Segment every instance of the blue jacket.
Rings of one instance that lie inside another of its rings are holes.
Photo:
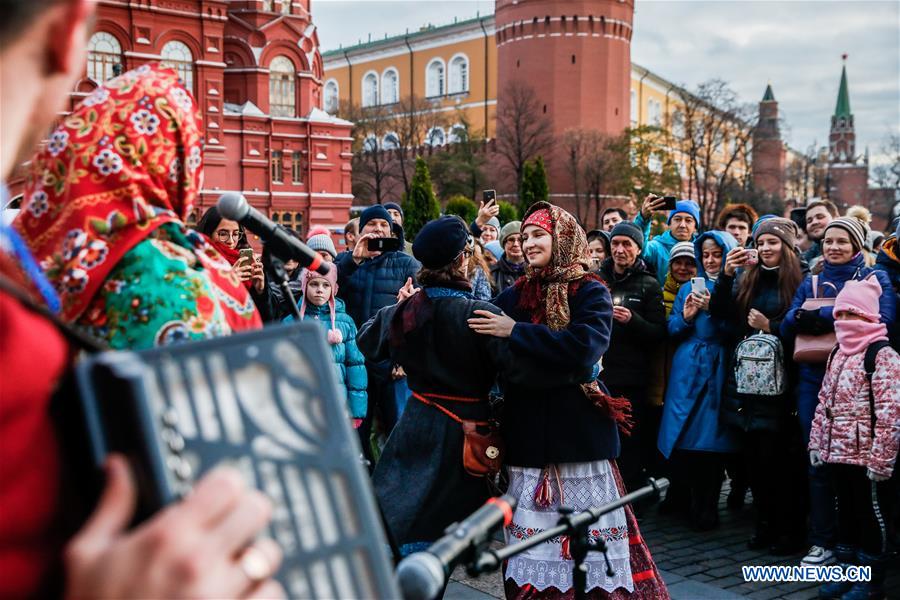
[[[540,468],[553,463],[583,462],[617,458],[620,449],[617,427],[614,421],[594,407],[577,384],[556,385],[551,389],[541,388],[540,374],[534,373],[535,381],[527,385],[509,381],[504,382],[505,398],[502,431],[507,450],[506,464],[518,466]],[[513,355],[537,360],[546,367],[575,372],[589,372],[609,347],[612,321],[612,304],[608,288],[598,281],[588,280],[581,283],[576,293],[569,297],[570,323],[565,330],[552,331],[547,325],[531,323],[531,315],[519,307],[519,290],[511,285],[494,300],[494,304],[517,322],[509,338],[509,346]]]
[[[385,253],[373,259],[364,260],[359,266],[353,261],[352,254],[348,254],[336,263],[338,270],[339,297],[345,301],[348,313],[359,327],[375,315],[380,308],[396,304],[398,291],[406,282],[407,278],[412,278],[415,283],[415,277],[421,265],[416,259],[400,251],[394,251]]]
[[[344,387],[351,418],[364,419],[367,411],[367,373],[365,367],[365,359],[357,346],[357,327],[345,310],[344,301],[335,299],[335,326],[341,333],[343,340],[338,344],[329,344],[332,350],[339,381]],[[325,304],[320,307],[307,303],[303,321],[318,321],[327,334],[331,327],[329,304]],[[292,321],[294,316],[288,316],[284,322]]]
[[[882,320],[890,330],[895,318],[896,295],[891,293],[891,283],[887,273],[865,266],[865,259],[861,253],[844,265],[832,265],[822,260],[823,270],[818,276],[819,296],[826,297],[835,297],[849,279],[862,279],[874,271],[879,282],[885,291],[879,301],[879,310]],[[797,407],[803,431],[807,440],[818,399],[818,392],[825,374],[826,364],[799,364],[799,378],[797,390]],[[806,300],[813,297],[812,288],[812,275],[808,275],[801,284],[781,325],[782,338],[793,341],[797,334],[797,314]],[[829,306],[818,309],[820,321],[828,330],[834,330],[833,308]]]
[[[644,234],[644,243],[641,258],[653,268],[657,279],[662,287],[664,285],[668,269],[669,256],[673,246],[678,242],[668,230],[653,239],[649,239],[651,220],[644,220],[642,214],[638,213],[633,222],[641,228]]]
[[[692,289],[690,284],[681,286],[667,324],[670,337],[681,342],[674,355],[669,383],[666,393],[661,426],[658,439],[658,448],[667,459],[675,448],[700,451],[733,452],[736,448],[731,429],[719,423],[719,413],[729,360],[727,342],[729,326],[727,321],[712,316],[701,309],[692,322],[686,322],[683,316],[685,302]],[[710,231],[697,238],[694,243],[698,266],[698,276],[706,277],[708,290],[712,293],[716,285],[703,270],[701,258],[701,245],[707,239],[712,239],[723,248],[723,256],[738,244],[732,235],[721,231]]]

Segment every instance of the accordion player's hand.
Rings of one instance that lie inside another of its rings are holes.
[[[281,552],[274,540],[253,539],[268,523],[271,516],[271,504],[263,494],[246,486],[237,472],[231,469],[217,469],[203,478],[183,501],[168,507],[132,530],[127,529],[133,517],[137,494],[127,463],[121,456],[112,456],[108,462],[106,487],[92,516],[66,547],[65,559],[67,575],[66,596],[70,598],[103,597],[217,598],[284,597],[284,590],[271,578],[281,563]]]

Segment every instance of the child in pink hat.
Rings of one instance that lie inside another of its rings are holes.
[[[326,338],[331,348],[338,375],[338,379],[345,391],[350,416],[353,421],[354,428],[358,428],[367,411],[367,376],[364,357],[359,350],[356,343],[357,329],[353,320],[346,311],[343,300],[336,298],[338,288],[337,281],[337,269],[332,268],[327,275],[304,269],[301,275],[302,298],[299,307],[301,319],[318,321],[326,331]]]
[[[838,345],[829,362],[812,425],[809,446],[810,460],[813,466],[828,465],[835,486],[838,503],[838,526],[836,554],[841,562],[873,567],[870,582],[834,582],[820,588],[820,597],[850,599],[883,597],[883,585],[887,560],[885,515],[880,504],[887,495],[885,482],[892,476],[900,443],[900,355],[889,346],[886,325],[880,322],[879,299],[883,291],[877,279],[869,277],[860,281],[848,281],[836,298],[833,311]],[[875,358],[871,379],[866,374],[865,358],[869,347]]]

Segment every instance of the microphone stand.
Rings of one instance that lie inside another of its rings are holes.
[[[602,538],[591,542],[589,530],[590,525],[597,521],[601,516],[649,496],[658,497],[660,492],[669,486],[669,481],[664,478],[657,480],[651,478],[648,485],[601,507],[593,507],[577,514],[572,508],[560,507],[559,512],[561,516],[556,527],[548,529],[521,542],[495,550],[488,547],[481,550],[467,566],[467,573],[474,577],[497,570],[508,559],[558,536],[569,536],[570,550],[573,562],[573,587],[575,600],[582,600],[586,599],[587,571],[585,562],[589,552],[602,552],[606,563],[608,577],[614,575],[607,553],[607,546]]]
[[[269,274],[277,281],[282,293],[287,300],[293,316],[297,322],[301,322],[301,317],[298,305],[290,288],[290,280],[284,265],[284,261],[279,258],[269,251],[264,254],[264,266]]]

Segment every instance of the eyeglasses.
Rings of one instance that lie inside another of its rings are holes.
[[[223,229],[216,231],[216,236],[219,241],[227,241],[230,239],[240,239],[244,232],[240,229],[232,231]]]

